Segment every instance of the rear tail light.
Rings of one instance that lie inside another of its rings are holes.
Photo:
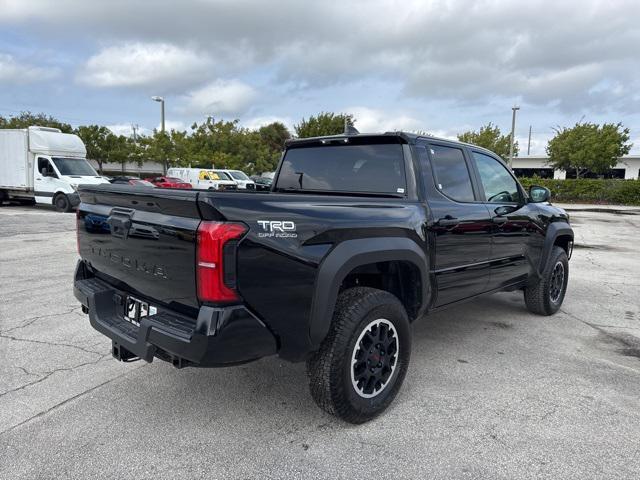
[[[197,290],[199,300],[210,302],[233,302],[239,300],[236,285],[235,253],[238,240],[246,233],[247,228],[244,224],[236,223],[202,221],[199,226],[197,233]]]

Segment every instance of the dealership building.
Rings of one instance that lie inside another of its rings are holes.
[[[575,170],[571,171],[556,170],[548,164],[549,160],[549,156],[523,156],[514,158],[512,168],[517,177],[531,177],[535,175],[544,178],[554,178],[559,179],[576,178]],[[617,163],[614,167],[604,174],[594,174],[589,172],[586,174],[581,174],[581,177],[592,178],[604,178],[637,179],[640,177],[640,155],[628,155],[619,158]]]

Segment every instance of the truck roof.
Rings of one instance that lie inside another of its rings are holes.
[[[496,156],[495,153],[483,147],[455,140],[424,134],[400,131],[392,131],[394,132],[370,133],[344,134],[335,135],[290,139],[285,142],[286,147],[294,147],[305,145],[318,144],[335,143],[351,139],[358,139],[363,143],[377,139],[387,138],[388,139],[392,138],[397,139],[398,143],[414,144],[418,139],[431,140],[454,145],[462,145],[484,151]]]

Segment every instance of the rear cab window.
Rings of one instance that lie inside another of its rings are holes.
[[[437,189],[451,199],[460,202],[471,202],[475,201],[475,197],[470,174],[462,149],[455,147],[434,144],[430,144],[427,148],[429,149]]]
[[[315,142],[308,145],[303,144],[289,147],[282,162],[275,189],[279,191],[297,191],[327,193],[345,193],[378,194],[397,196],[404,196],[407,191],[404,156],[402,145],[396,141],[384,138],[371,140],[365,143],[360,139],[350,139],[348,144],[341,139],[321,144]]]

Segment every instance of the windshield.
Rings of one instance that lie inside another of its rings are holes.
[[[61,175],[74,176],[97,176],[98,174],[94,169],[85,159],[75,158],[54,157],[52,160],[57,168]]]
[[[216,175],[220,178],[215,178],[216,180],[231,181],[232,181],[231,177],[226,173],[221,171],[217,171],[213,174]]]
[[[244,172],[240,171],[231,171],[229,172],[232,177],[237,180],[250,180],[250,179]]]
[[[401,144],[367,144],[359,145],[298,147],[289,149],[284,158],[275,188],[287,190],[301,190],[395,194],[405,194],[406,186],[403,151]]]

